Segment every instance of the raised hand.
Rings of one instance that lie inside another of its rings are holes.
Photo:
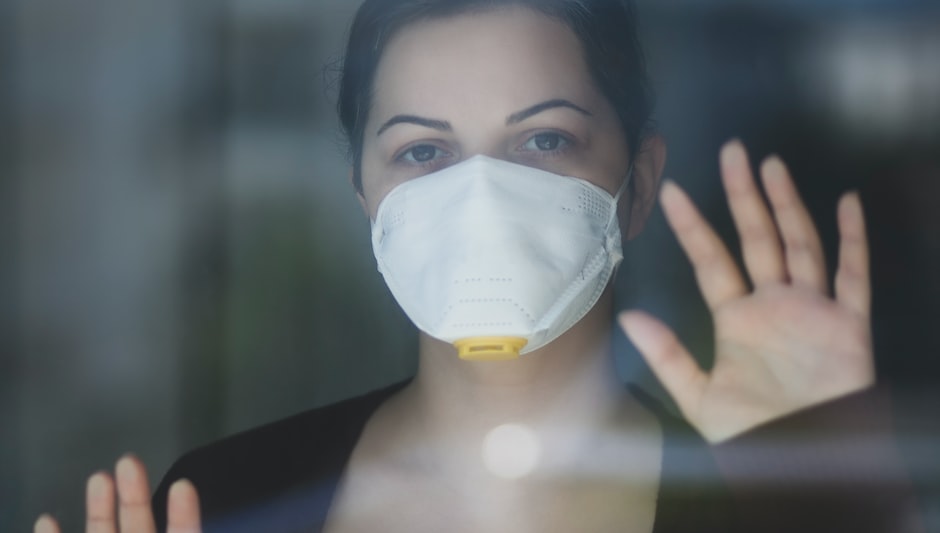
[[[86,491],[86,533],[155,533],[156,529],[150,502],[150,493],[146,470],[142,463],[132,456],[126,456],[117,461],[114,479],[106,472],[96,473],[89,478]],[[168,496],[168,533],[198,533],[200,529],[199,503],[196,490],[188,480],[179,480],[171,486]],[[50,515],[42,515],[35,524],[33,533],[60,533],[60,527]],[[115,484],[117,495],[117,504],[115,500]]]
[[[772,216],[753,179],[746,152],[740,143],[734,140],[723,147],[720,158],[722,180],[741,243],[745,265],[753,288],[749,287],[730,253],[684,192],[672,182],[664,184],[660,200],[668,222],[692,264],[700,288],[713,317],[716,344],[714,365],[710,372],[703,371],[666,324],[641,311],[627,311],[619,317],[622,326],[676,402],[685,417],[710,442],[719,442],[775,418],[870,386],[875,380],[870,328],[870,298],[867,243],[861,205],[857,193],[844,194],[838,205],[839,253],[834,299],[830,294],[823,250],[815,227],[783,163],[776,157],[767,158],[761,167],[762,182],[773,209]]]

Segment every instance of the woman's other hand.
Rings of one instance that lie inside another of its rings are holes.
[[[745,265],[753,288],[749,286],[730,253],[684,192],[673,183],[666,183],[661,192],[661,203],[668,222],[693,266],[697,281],[714,319],[716,348],[712,371],[704,372],[668,327],[646,313],[631,310],[620,315],[621,324],[686,417],[709,442],[719,442],[777,417],[869,387],[875,380],[869,316],[870,306],[868,252],[862,208],[857,192],[844,195],[838,205],[839,255],[833,298],[830,293],[824,255],[817,230],[798,194],[788,171],[778,157],[770,157],[761,165],[762,182],[773,209],[770,213],[753,179],[746,152],[738,141],[726,143],[720,155],[722,180],[741,242]]]
[[[145,467],[139,460],[131,456],[126,456],[117,461],[114,479],[106,472],[96,473],[89,478],[86,491],[86,533],[155,533],[156,529],[150,501],[150,491]],[[188,480],[179,480],[170,487],[168,498],[168,533],[198,533],[200,529],[199,502],[196,490]],[[61,529],[52,517],[43,514],[34,525],[34,533],[60,533]]]

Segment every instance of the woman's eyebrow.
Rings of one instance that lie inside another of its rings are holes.
[[[552,99],[534,105],[510,115],[506,120],[507,125],[515,124],[549,109],[562,107],[572,109],[586,116],[594,116],[591,112],[565,99]],[[452,132],[452,125],[447,121],[427,118],[414,115],[396,115],[380,126],[376,133],[377,137],[389,128],[397,124],[410,123],[444,132]]]
[[[451,124],[447,121],[431,119],[413,115],[396,115],[384,123],[377,131],[376,136],[380,135],[389,128],[397,124],[410,123],[444,132],[448,132],[452,131]]]
[[[593,116],[593,114],[585,109],[565,99],[552,99],[534,105],[518,112],[514,113],[507,117],[506,121],[506,125],[510,125],[518,123],[532,116],[549,109],[563,107],[572,109],[586,116]]]

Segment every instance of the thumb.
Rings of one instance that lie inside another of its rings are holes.
[[[618,318],[621,327],[640,352],[653,372],[669,393],[687,419],[691,420],[708,381],[708,376],[699,366],[669,327],[657,319],[642,311],[624,311]]]

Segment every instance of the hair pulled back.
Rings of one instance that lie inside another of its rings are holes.
[[[634,8],[630,0],[365,0],[358,10],[351,27],[340,75],[340,87],[337,108],[342,129],[347,139],[353,168],[353,182],[357,190],[361,191],[361,166],[364,132],[373,100],[375,74],[386,45],[395,34],[406,26],[417,21],[449,17],[470,12],[478,12],[507,5],[522,5],[561,21],[571,29],[582,45],[585,59],[594,82],[616,111],[628,143],[626,149],[633,151],[640,145],[652,113],[652,99],[642,50],[637,36]]]

